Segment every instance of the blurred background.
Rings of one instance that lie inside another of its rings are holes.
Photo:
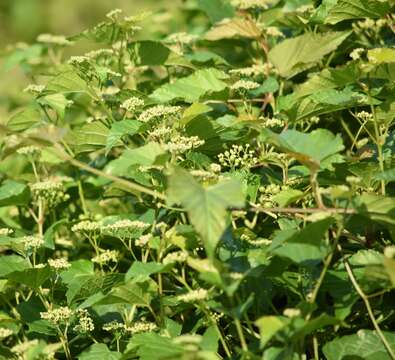
[[[147,10],[158,12],[172,11],[176,10],[181,4],[182,0],[0,0],[0,48],[17,41],[30,42],[35,40],[38,34],[44,33],[63,34],[61,35],[71,36],[104,19],[106,13],[115,8],[120,8],[128,15],[134,15]],[[169,22],[172,18],[169,16]]]

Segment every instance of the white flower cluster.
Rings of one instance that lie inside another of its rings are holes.
[[[124,329],[127,332],[134,334],[145,332],[150,332],[154,331],[158,328],[156,324],[151,322],[142,321],[138,321],[134,323],[133,322],[132,326],[125,326]]]
[[[71,265],[66,258],[60,258],[56,259],[48,259],[48,263],[50,267],[55,269],[56,270],[61,270],[68,269]]]
[[[126,100],[121,104],[121,108],[122,108],[129,112],[133,112],[140,107],[144,105],[144,100],[141,99],[137,97],[132,97]]]
[[[166,139],[173,131],[172,128],[165,126],[160,126],[150,131],[148,131],[148,138],[151,140],[156,140],[158,141]]]
[[[143,247],[146,246],[153,237],[152,234],[141,235],[138,239],[135,240],[135,246],[139,247]]]
[[[218,178],[218,174],[215,173],[210,171],[202,170],[191,170],[190,173],[192,175],[195,177],[202,179],[204,181],[213,180]]]
[[[188,253],[184,251],[176,251],[178,252],[174,252],[167,254],[163,260],[163,264],[182,263],[186,261],[188,257]]]
[[[92,319],[89,313],[86,309],[79,309],[76,311],[76,315],[78,319],[78,324],[74,326],[73,330],[80,333],[88,333],[93,331],[94,329],[94,324]]]
[[[68,64],[76,66],[86,63],[89,63],[90,59],[88,56],[82,55],[84,56],[71,56],[68,61]]]
[[[196,290],[192,290],[185,294],[184,294],[177,296],[177,300],[185,302],[193,302],[198,301],[207,300],[209,296],[208,291],[205,289],[198,289]]]
[[[374,118],[372,114],[368,112],[364,111],[363,111],[356,113],[357,118],[365,122],[372,121],[374,120]]]
[[[124,329],[124,324],[119,322],[115,320],[113,321],[112,321],[103,325],[102,328],[105,331],[109,332],[116,331],[122,329]]]
[[[156,118],[167,116],[174,115],[178,113],[182,110],[182,107],[178,106],[173,106],[158,105],[151,107],[142,112],[139,117],[138,120],[144,122],[148,122],[153,119]]]
[[[73,310],[66,306],[67,307],[61,307],[44,312],[40,312],[40,315],[41,319],[46,320],[56,325],[57,325],[61,323],[65,323],[69,321],[73,314]]]
[[[66,40],[68,39],[64,36],[60,35],[44,34],[40,34],[37,38],[37,41],[43,43],[55,45],[66,46],[72,45],[73,43],[72,41]]]
[[[74,232],[83,232],[92,233],[100,231],[100,223],[94,221],[86,220],[85,221],[79,222],[79,223],[72,226],[71,230]]]
[[[190,136],[190,137],[179,135],[175,135],[172,139],[171,141],[167,142],[164,146],[165,150],[167,150],[171,153],[176,154],[180,154],[199,147],[203,145],[205,141],[196,136]]]
[[[0,340],[4,339],[12,335],[13,334],[13,330],[9,329],[10,328],[6,328],[0,327]]]
[[[261,85],[260,84],[254,81],[246,80],[239,80],[232,85],[231,84],[231,89],[234,90],[252,90],[257,88]]]
[[[36,249],[44,245],[44,239],[40,236],[24,236],[22,239],[22,243],[23,243],[26,250],[35,249]]]
[[[287,185],[283,185],[283,186],[276,184],[273,183],[265,186],[261,186],[259,189],[262,195],[261,195],[259,200],[263,207],[271,207],[275,204],[274,203],[272,199],[273,196],[279,193],[283,190],[285,190],[289,188]]]
[[[101,56],[111,56],[114,54],[114,50],[112,49],[99,49],[95,50],[92,50],[85,54],[85,56],[90,58],[93,59],[99,58]]]
[[[365,49],[363,48],[357,48],[355,49],[351,52],[349,56],[354,60],[356,60],[360,59],[361,55],[364,53]]]
[[[119,252],[115,250],[110,250],[106,249],[100,254],[92,258],[92,262],[102,265],[106,264],[111,262],[116,263],[118,262]]]
[[[272,242],[271,240],[263,238],[259,238],[253,239],[248,235],[246,234],[242,234],[240,237],[241,240],[244,241],[253,246],[259,247],[260,246],[267,246],[271,244]]]
[[[30,187],[33,197],[37,199],[44,199],[49,207],[53,207],[60,203],[69,199],[69,195],[64,193],[64,187],[62,183],[63,182],[51,180],[39,182],[30,185]]]
[[[283,315],[290,318],[297,317],[301,315],[301,310],[296,308],[287,308],[283,310]]]
[[[198,38],[198,36],[197,35],[189,34],[185,32],[177,32],[179,33],[174,33],[170,35],[166,38],[167,41],[172,43],[189,44],[197,40]]]
[[[11,348],[12,352],[18,354],[18,359],[24,360],[26,357],[21,355],[25,354],[28,350],[29,350],[39,344],[39,341],[36,339],[33,340],[24,342],[16,345]]]
[[[255,64],[249,67],[240,68],[236,69],[232,69],[228,72],[231,74],[236,74],[249,77],[259,75],[266,74],[270,72],[272,70],[273,66],[269,63],[264,63],[266,64]]]
[[[0,228],[0,236],[7,236],[13,234],[14,230],[9,228]]]
[[[27,92],[33,94],[39,94],[43,92],[45,88],[45,86],[44,85],[30,84],[23,90],[23,92]]]
[[[389,22],[385,19],[380,19],[376,20],[376,21],[370,18],[365,18],[367,19],[359,21],[355,24],[353,24],[354,29],[355,27],[364,30],[379,30],[383,27],[385,27],[388,23]]]
[[[119,15],[123,13],[122,9],[117,8],[112,10],[106,14],[106,17],[113,21],[116,21],[118,19]]]
[[[285,37],[284,34],[276,27],[270,26],[266,28],[265,31],[268,36],[277,37]]]
[[[267,128],[284,127],[285,123],[283,120],[275,118],[262,117],[258,118],[263,122],[263,125]]]
[[[210,171],[211,171],[215,173],[220,173],[221,171],[221,165],[220,165],[216,163],[212,163],[212,165],[211,163],[209,167]]]
[[[232,5],[242,10],[246,10],[250,9],[259,8],[265,9],[267,8],[267,4],[263,3],[265,2],[261,0],[232,0]]]
[[[17,152],[17,153],[21,155],[32,156],[36,156],[40,154],[41,150],[40,148],[34,145],[28,145],[30,146],[25,146],[18,149]]]
[[[249,144],[247,144],[243,147],[242,145],[238,145],[234,144],[230,149],[218,155],[219,162],[223,166],[231,168],[236,168],[240,167],[249,168],[257,164],[259,160],[255,155],[255,151],[251,149]]]

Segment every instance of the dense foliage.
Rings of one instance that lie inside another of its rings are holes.
[[[395,142],[395,40],[394,1],[368,0],[251,0],[187,0],[183,9],[182,32],[174,32],[164,26],[149,39],[139,36],[140,21],[157,21],[167,13],[130,16],[114,9],[101,24],[72,37],[44,34],[33,44],[18,44],[4,52],[3,71],[19,66],[32,83],[24,91],[31,94],[29,102],[20,108],[11,100],[4,104],[11,116],[1,121],[0,248],[0,359],[7,359],[249,359],[279,360],[296,359],[355,359],[378,360],[395,359],[395,309],[393,305],[395,278],[395,170],[394,166]],[[93,50],[81,56],[79,43],[88,41]]]

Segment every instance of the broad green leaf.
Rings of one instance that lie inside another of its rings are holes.
[[[334,221],[332,218],[328,218],[314,222],[305,226],[302,230],[298,231],[292,230],[283,230],[276,235],[270,248],[270,251],[279,256],[288,258],[297,263],[305,263],[305,264],[322,260],[328,253],[329,249],[324,239],[326,233]]]
[[[261,335],[260,340],[261,346],[263,346],[277,333],[286,327],[289,323],[289,319],[285,317],[281,316],[264,316],[259,318],[255,323],[259,330]]]
[[[50,92],[61,93],[68,93],[83,92],[90,93],[87,83],[72,69],[61,73],[57,75],[49,81],[45,89]]]
[[[137,334],[132,337],[131,341],[128,345],[127,349],[137,349],[137,354],[141,360],[164,359],[175,359],[180,358],[183,352],[183,347],[179,344],[174,343],[170,338],[161,336],[155,333],[143,333],[141,334]]]
[[[0,186],[0,206],[19,205],[25,205],[28,201],[30,197],[30,193],[29,189],[25,184],[8,179],[3,182]]]
[[[107,137],[106,146],[106,153],[108,153],[113,147],[118,145],[123,136],[127,135],[131,136],[137,133],[140,128],[142,123],[136,120],[123,120],[118,122],[113,123]]]
[[[43,268],[37,268],[25,269],[21,271],[12,272],[7,276],[9,279],[21,284],[23,284],[31,288],[37,289],[51,276],[51,272],[48,266]]]
[[[80,129],[76,129],[66,135],[69,143],[73,145],[78,153],[94,151],[95,150],[105,147],[107,142],[107,138],[110,130],[100,121],[94,121],[94,122],[83,125]]]
[[[77,294],[84,285],[94,274],[93,262],[86,260],[78,260],[71,263],[71,267],[67,270],[62,272],[60,276],[63,282],[67,285],[67,290],[66,295],[69,305],[73,300]]]
[[[41,115],[39,110],[37,106],[31,105],[20,111],[11,117],[7,123],[7,128],[12,131],[20,132],[30,128],[40,123],[41,121]]]
[[[168,59],[171,52],[170,49],[161,43],[156,41],[150,41],[139,41],[131,44],[129,49],[132,53],[132,56],[136,57],[136,62],[140,65],[163,65]]]
[[[65,111],[66,109],[70,104],[70,100],[67,99],[63,94],[59,93],[55,94],[47,95],[38,99],[38,102],[43,105],[46,105],[55,110],[60,118],[63,119],[65,115]]]
[[[330,24],[335,24],[343,20],[369,18],[380,18],[384,16],[391,9],[391,5],[388,1],[376,0],[338,0],[336,3],[329,7],[329,11],[325,19],[325,23]],[[324,0],[323,5],[328,2]]]
[[[234,9],[230,4],[228,0],[198,0],[198,7],[206,13],[213,24],[225,18],[229,18],[233,17],[234,13]]]
[[[115,287],[112,290],[107,296],[107,297],[98,303],[107,304],[113,304],[122,303],[141,306],[149,306],[154,295],[156,291],[153,281],[148,281],[139,283],[135,283],[132,279],[123,285]]]
[[[97,359],[104,360],[118,360],[122,358],[122,354],[118,352],[109,350],[106,344],[101,343],[97,343],[92,345],[80,355],[78,356],[78,360],[99,360]]]
[[[132,265],[127,272],[125,276],[125,281],[133,280],[131,282],[143,282],[149,279],[150,275],[162,272],[170,266],[155,262],[149,262],[145,263],[137,261],[135,261]]]
[[[237,38],[248,38],[255,39],[261,37],[261,32],[256,23],[251,20],[247,19],[237,18],[231,19],[225,19],[217,24],[211,29],[206,33],[205,38],[210,41],[215,41],[224,39]]]
[[[206,188],[202,187],[193,177],[184,170],[175,169],[169,178],[169,187],[168,189],[169,203],[180,203],[187,211],[192,224],[201,236],[208,255],[213,258],[215,249],[226,227],[226,222],[227,208],[232,206],[241,208],[244,204],[244,196],[240,182],[233,179],[224,180],[213,186]]]
[[[374,330],[360,330],[355,334],[336,338],[330,342],[326,343],[323,348],[323,352],[327,360],[343,360],[347,358],[351,359],[376,360],[390,360],[391,358],[387,352],[381,340]],[[384,331],[383,334],[394,351],[395,351],[395,333]]]
[[[372,49],[368,50],[368,59],[370,63],[376,64],[391,63],[395,63],[395,49],[391,48],[375,48],[377,49]]]
[[[1,256],[0,257],[0,277],[4,277],[13,272],[26,270],[30,267],[29,263],[25,259],[20,256],[14,255],[3,255]]]
[[[279,72],[281,76],[289,78],[313,66],[325,56],[335,50],[350,34],[350,32],[346,31],[344,32],[327,32],[320,34],[306,33],[297,37],[284,40],[273,48],[269,53],[269,58]]]
[[[223,80],[229,78],[224,72],[213,68],[198,70],[191,75],[183,78],[178,79],[172,83],[166,84],[155,90],[150,96],[151,99],[158,102],[169,102],[178,99],[180,99],[190,103],[196,102],[207,94],[222,91],[228,86]]]
[[[157,160],[162,158],[167,154],[160,144],[154,142],[150,142],[139,148],[125,150],[119,158],[112,161],[106,166],[106,171],[114,175],[123,176],[127,175],[130,171],[131,166],[136,165],[144,165],[146,166],[155,164]]]
[[[297,160],[311,169],[325,168],[329,168],[333,162],[340,162],[339,158],[333,156],[335,155],[344,149],[343,143],[341,137],[333,135],[330,131],[323,129],[318,129],[308,133],[304,133],[294,130],[288,130],[284,131],[280,134],[273,133],[270,129],[262,129],[261,136],[263,140],[273,144],[281,150],[289,154]]]
[[[294,189],[287,189],[282,191],[274,196],[272,197],[273,201],[277,202],[280,207],[284,207],[300,199],[305,195],[302,191]]]

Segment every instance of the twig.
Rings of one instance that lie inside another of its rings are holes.
[[[348,208],[294,208],[272,207],[269,208],[257,206],[253,206],[248,210],[255,212],[268,212],[275,213],[298,214],[310,214],[321,213],[344,214],[355,214],[358,212],[354,209]]]
[[[368,314],[375,329],[379,337],[387,351],[392,360],[395,360],[395,354],[380,328],[377,321],[375,317],[367,295],[363,291],[359,285],[353,273],[349,263],[347,259],[343,258],[343,262],[348,275],[354,288],[363,301],[367,310]],[[342,252],[341,244],[337,244],[338,248]]]

